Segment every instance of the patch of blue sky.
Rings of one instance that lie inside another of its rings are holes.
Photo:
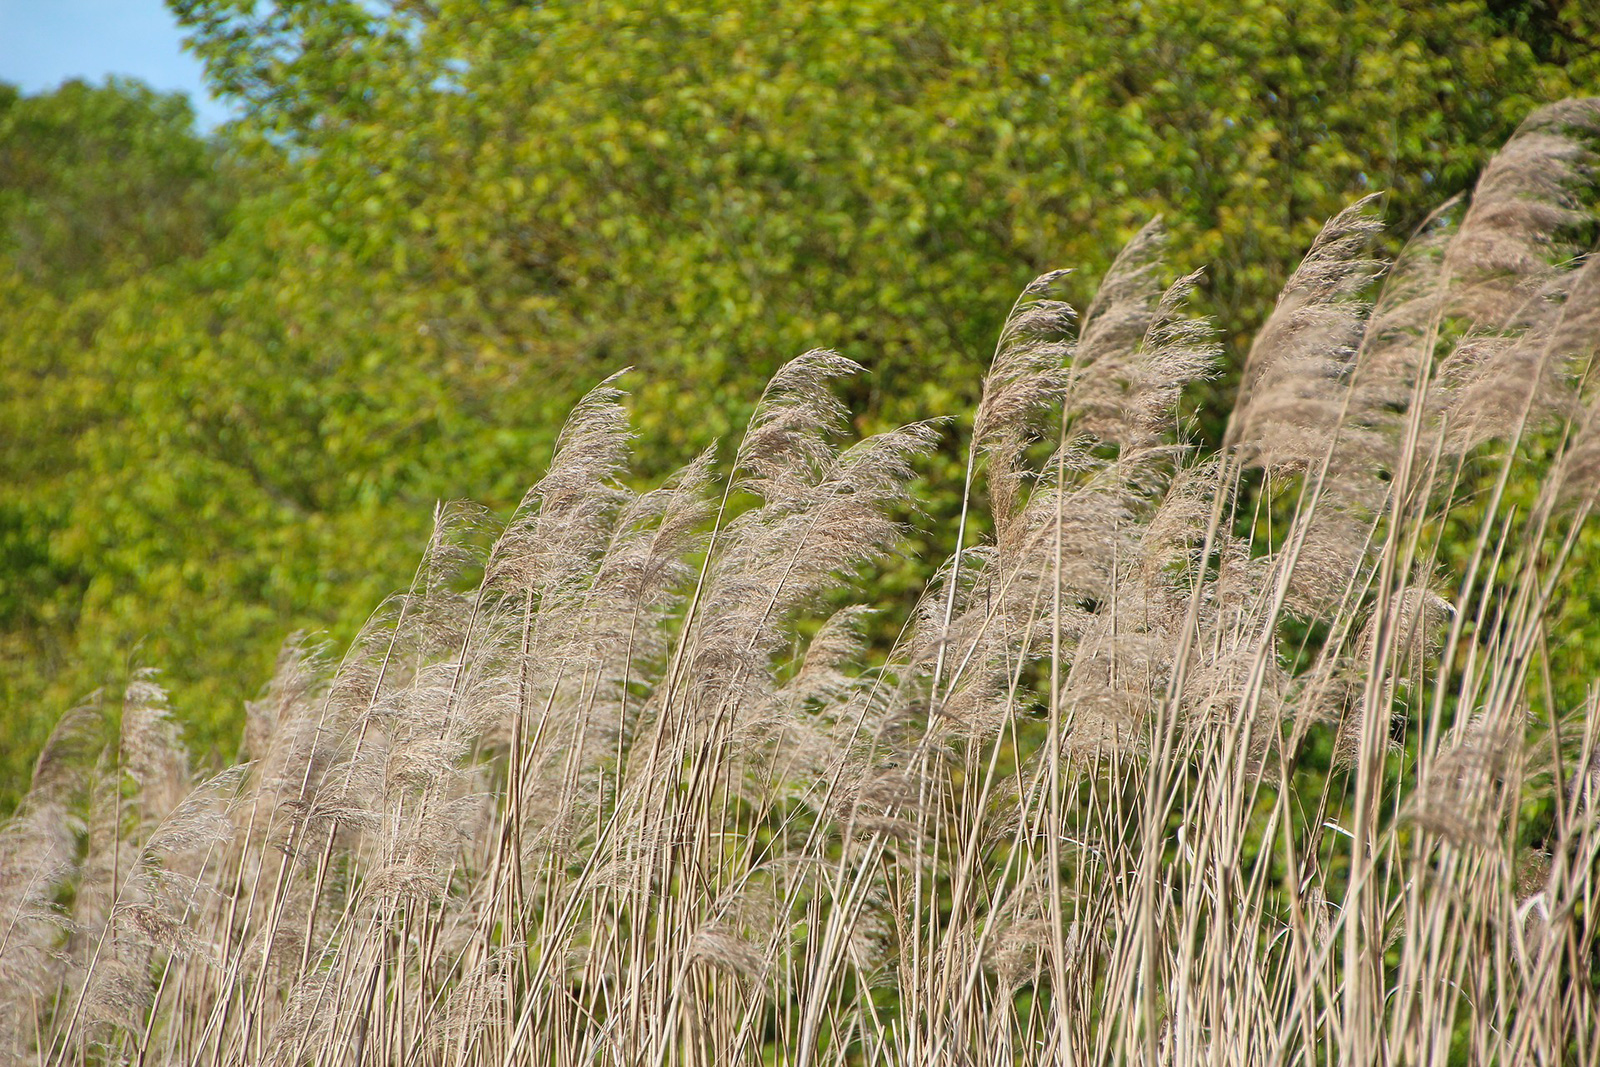
[[[112,74],[136,78],[161,91],[186,93],[192,103],[201,129],[209,129],[236,116],[229,105],[213,99],[206,90],[199,60],[182,49],[182,31],[162,0],[0,0],[0,80],[17,85],[27,94],[47,91],[74,77],[99,84]]]

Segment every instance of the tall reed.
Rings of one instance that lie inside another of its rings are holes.
[[[503,526],[470,507],[442,507],[411,585],[382,605],[341,658],[307,640],[292,641],[245,727],[248,763],[196,780],[153,678],[66,715],[40,760],[28,799],[0,835],[0,1053],[15,1064],[385,1064],[1600,1063],[1600,688],[1578,707],[1558,707],[1548,675],[1549,610],[1600,485],[1599,261],[1585,253],[1600,101],[1571,101],[1535,112],[1486,171],[1469,203],[1441,208],[1389,264],[1374,257],[1379,223],[1367,199],[1328,222],[1255,339],[1223,448],[1205,455],[1183,439],[1178,399],[1216,366],[1214,331],[1184,310],[1197,275],[1166,279],[1159,222],[1132,239],[1080,320],[1047,274],[1028,287],[1005,322],[975,415],[958,541],[891,649],[870,655],[862,635],[874,566],[900,548],[915,461],[940,442],[940,424],[918,424],[852,442],[832,383],[858,368],[827,351],[794,359],[768,385],[724,476],[709,453],[647,493],[627,488],[630,432],[617,380],[601,384],[573,412],[545,475]],[[1531,507],[1507,500],[1538,474]]]

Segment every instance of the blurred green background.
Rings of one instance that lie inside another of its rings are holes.
[[[122,79],[29,95],[0,86],[0,812],[12,806],[48,727],[83,695],[142,666],[161,667],[196,748],[232,757],[244,702],[265,682],[280,641],[297,627],[348,638],[384,594],[407,581],[437,499],[471,497],[505,512],[538,475],[567,408],[593,382],[631,364],[642,476],[659,475],[740,426],[771,369],[811,346],[835,347],[871,370],[849,389],[861,429],[970,410],[998,326],[1019,289],[1045,268],[1074,267],[1079,302],[1127,236],[1156,212],[1169,220],[1173,269],[1208,268],[1201,306],[1221,323],[1233,368],[1287,272],[1327,215],[1376,189],[1399,236],[1442,199],[1469,188],[1479,166],[1538,102],[1600,90],[1600,16],[1581,0],[1088,0],[984,5],[877,0],[775,4],[277,0],[168,0],[216,95],[243,117],[202,136],[186,100]],[[1559,677],[1594,676],[1596,605],[1580,581],[1561,609],[1573,639],[1556,650]],[[924,490],[935,530],[960,490],[954,441]],[[1194,399],[1199,434],[1215,437],[1232,387],[1227,374]],[[916,543],[885,595],[920,583],[940,545]]]

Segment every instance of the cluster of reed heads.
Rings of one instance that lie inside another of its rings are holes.
[[[1206,454],[1184,442],[1179,398],[1217,364],[1214,329],[1185,310],[1197,275],[1165,280],[1156,222],[1127,244],[1081,316],[1057,298],[1059,273],[1030,284],[1004,325],[973,421],[957,543],[888,650],[862,639],[873,570],[902,543],[915,465],[945,431],[925,422],[852,442],[830,384],[857,366],[821,350],[788,363],[766,389],[725,474],[707,453],[649,492],[626,488],[631,432],[615,382],[602,383],[572,412],[546,473],[503,526],[469,507],[442,507],[411,587],[387,601],[337,662],[313,642],[292,641],[247,723],[242,765],[197,776],[151,677],[64,717],[0,843],[0,1060],[18,1064],[575,1064],[1600,1063],[1600,696],[1558,707],[1545,624],[1600,483],[1600,259],[1587,256],[1600,100],[1537,111],[1485,170],[1471,197],[1432,215],[1391,263],[1373,259],[1381,228],[1367,199],[1328,222],[1253,342],[1223,447]]]

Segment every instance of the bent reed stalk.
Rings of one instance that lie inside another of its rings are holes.
[[[24,804],[0,833],[0,1058],[9,1064],[434,1065],[1600,1063],[1600,688],[1578,707],[1556,707],[1548,670],[1549,608],[1600,486],[1599,262],[1584,251],[1600,101],[1570,101],[1535,112],[1487,169],[1470,201],[1432,216],[1392,264],[1377,260],[1370,198],[1329,221],[1255,338],[1223,449],[1205,456],[1181,438],[1178,398],[1218,360],[1212,327],[1184,311],[1198,275],[1165,281],[1158,221],[1129,242],[1080,320],[1049,273],[1028,287],[1005,323],[974,419],[959,543],[890,648],[865,662],[870,569],[899,547],[915,462],[940,442],[939,424],[917,424],[846,444],[847,415],[830,386],[857,366],[814,351],[784,366],[763,394],[723,481],[709,452],[648,492],[627,489],[630,429],[615,379],[574,410],[548,469],[503,528],[467,506],[442,507],[412,585],[380,608],[337,663],[315,642],[292,640],[245,726],[246,763],[196,782],[153,678],[67,714],[49,741]],[[1532,506],[1510,507],[1507,487],[1541,477]],[[965,544],[981,503],[993,536]]]

